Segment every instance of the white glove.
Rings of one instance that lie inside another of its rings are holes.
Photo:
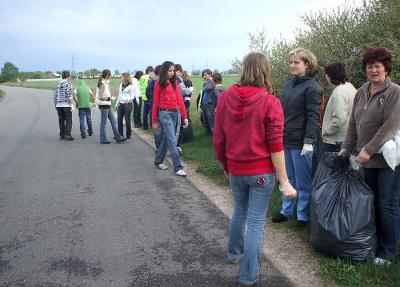
[[[194,89],[193,87],[189,87],[190,94],[191,93],[192,93]]]
[[[183,128],[187,128],[189,126],[189,122],[188,119],[184,119],[184,124]]]
[[[297,192],[289,182],[288,180],[287,182],[281,183],[279,183],[279,189],[285,197],[290,198],[295,198],[297,196]]]
[[[313,145],[311,144],[304,144],[303,147],[301,154],[301,156],[306,156],[308,154],[313,152]]]

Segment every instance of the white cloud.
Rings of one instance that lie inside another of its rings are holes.
[[[0,49],[0,63],[9,60],[20,66],[22,70],[53,69],[69,65],[73,53],[76,59],[76,68],[81,69],[110,66],[122,70],[142,68],[149,64],[155,64],[167,59],[181,62],[188,70],[193,66],[200,69],[205,67],[208,59],[211,68],[225,69],[230,67],[230,62],[233,58],[242,56],[248,51],[248,32],[253,32],[264,27],[272,40],[282,36],[289,39],[293,37],[293,31],[301,25],[298,16],[311,9],[329,8],[345,1],[312,0],[296,1],[284,0],[278,1],[249,0],[245,2],[236,0],[206,1],[191,0],[178,2],[154,1],[130,1],[126,0],[114,1],[85,1],[71,0],[67,2],[46,0],[30,1],[15,0],[11,1],[0,0],[0,35],[2,42]]]

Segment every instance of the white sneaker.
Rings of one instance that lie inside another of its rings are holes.
[[[183,152],[182,148],[178,147],[177,148],[177,149],[180,155],[184,154],[183,153]]]
[[[391,265],[392,263],[391,261],[378,257],[377,256],[374,260],[374,264],[379,266],[386,265]]]
[[[154,167],[162,170],[166,170],[169,168],[164,164],[162,163],[158,165],[154,165]]]
[[[176,175],[186,177],[187,175],[187,173],[182,169],[179,170],[175,173]]]

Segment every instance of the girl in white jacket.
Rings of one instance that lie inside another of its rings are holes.
[[[129,139],[131,138],[131,116],[133,101],[139,104],[140,93],[140,89],[139,89],[137,80],[135,79],[132,81],[131,75],[128,73],[123,73],[121,78],[122,82],[119,88],[119,93],[118,98],[116,102],[117,116],[118,127],[118,131],[121,136],[123,135],[123,121],[125,118],[126,132],[126,138]]]

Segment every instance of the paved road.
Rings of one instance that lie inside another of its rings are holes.
[[[155,170],[151,165],[154,154],[153,150],[136,137],[124,144],[99,145],[98,136],[98,111],[94,110],[95,135],[86,139],[80,139],[76,111],[73,118],[73,142],[59,141],[57,116],[52,104],[51,92],[42,90],[1,87],[7,94],[0,106],[0,286],[119,286],[234,286],[237,267],[226,263],[226,236],[229,220],[185,179],[173,175],[171,171]],[[291,286],[286,279],[264,261],[261,286]],[[112,136],[110,127],[107,135]]]

